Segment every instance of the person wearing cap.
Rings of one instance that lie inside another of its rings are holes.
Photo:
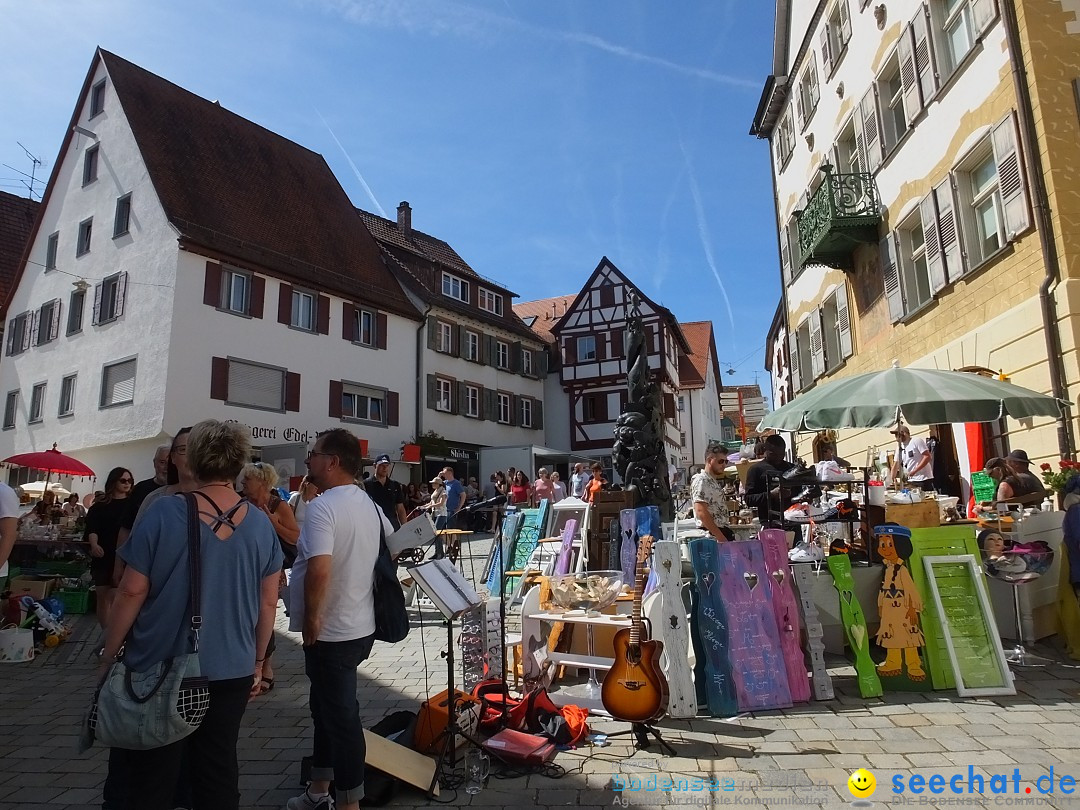
[[[1005,462],[1015,480],[1013,484],[1014,496],[1014,501],[1028,506],[1040,504],[1047,497],[1047,492],[1043,484],[1037,476],[1030,472],[1030,462],[1027,452],[1021,449],[1017,449],[1010,452],[1005,458]]]
[[[984,470],[997,484],[994,501],[990,502],[985,501],[977,506],[977,511],[993,511],[998,508],[997,504],[1019,504],[1027,506],[1040,504],[1045,497],[1045,490],[1039,481],[1029,474],[1030,481],[1015,474],[1012,467],[1005,458],[996,457],[990,459],[985,463]]]
[[[423,508],[431,512],[437,530],[441,530],[446,528],[447,520],[447,494],[442,477],[438,475],[429,482],[431,486],[431,496],[429,501]]]
[[[894,480],[896,479],[902,466],[906,480],[912,485],[917,485],[924,490],[934,490],[932,456],[926,441],[919,437],[912,437],[908,426],[902,425],[890,431],[896,436],[899,444],[899,452],[892,471]]]
[[[906,564],[913,552],[910,529],[893,522],[873,527],[879,555],[885,566],[882,584],[878,596],[878,608],[880,620],[877,642],[886,652],[886,660],[877,666],[877,674],[884,677],[899,676],[906,665],[908,677],[913,681],[923,681],[927,677],[918,650],[926,644],[920,625],[920,615],[923,609],[921,597]]]
[[[395,531],[406,521],[406,513],[404,503],[404,492],[401,484],[390,477],[391,460],[388,454],[381,454],[375,460],[375,475],[365,481],[365,489],[371,498],[380,508],[392,524]]]

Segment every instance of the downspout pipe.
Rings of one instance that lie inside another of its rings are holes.
[[[1011,58],[1013,80],[1018,103],[1018,115],[1032,193],[1032,203],[1045,269],[1045,276],[1039,288],[1039,294],[1052,395],[1066,404],[1065,411],[1058,424],[1058,437],[1059,451],[1062,458],[1071,458],[1075,449],[1070,411],[1071,403],[1068,399],[1064,383],[1065,375],[1056,305],[1052,289],[1060,280],[1060,263],[1044,174],[1026,68],[1023,55],[1019,22],[1016,11],[1015,0],[1001,0],[1000,7]]]

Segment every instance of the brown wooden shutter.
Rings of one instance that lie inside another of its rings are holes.
[[[329,334],[330,308],[331,302],[329,296],[319,295],[317,302],[318,307],[317,314],[317,333],[326,335]]]
[[[355,335],[356,311],[356,307],[348,301],[343,301],[342,310],[342,339],[352,342],[357,336]]]
[[[460,356],[461,352],[462,330],[460,324],[451,324],[451,341],[449,349],[449,353],[454,356]]]
[[[386,404],[387,426],[398,426],[400,418],[399,415],[400,408],[399,401],[399,393],[392,391],[387,391],[386,396]]]
[[[481,420],[485,420],[488,418],[486,401],[487,391],[483,386],[477,386],[478,397],[477,410],[477,418]]]
[[[376,334],[375,347],[378,349],[387,349],[387,330],[388,322],[387,315],[381,311],[376,314]],[[395,394],[395,403],[397,395]],[[397,424],[395,421],[393,424]]]
[[[573,339],[568,337],[563,339],[563,344],[562,348],[563,356],[563,362],[565,366],[573,365],[576,359],[574,350],[573,349]]]
[[[596,358],[598,360],[603,360],[607,359],[606,333],[602,332],[594,335],[595,342]]]
[[[521,373],[522,365],[522,343],[520,341],[509,344],[509,370],[514,373]]]
[[[426,407],[433,410],[437,410],[437,392],[436,377],[431,374],[427,374],[426,386],[427,396]]]
[[[229,362],[227,358],[216,357],[212,357],[210,388],[210,398],[215,400],[226,401],[228,396]]]
[[[204,280],[204,304],[217,308],[221,302],[221,289],[222,269],[219,263],[207,261],[206,266]]]
[[[670,419],[675,419],[676,415],[676,404],[674,394],[667,392],[663,392],[663,405],[665,418]]]
[[[251,286],[249,306],[249,313],[252,318],[262,319],[264,316],[264,305],[266,281],[264,277],[252,274],[251,279]]]
[[[285,383],[285,410],[295,412],[300,410],[300,386],[301,374],[294,372],[287,372]]]
[[[332,418],[342,418],[342,413],[343,387],[341,380],[329,380],[328,416]]]
[[[292,297],[293,289],[292,285],[282,283],[279,287],[278,316],[278,322],[283,324],[290,325],[292,318]]]
[[[543,402],[538,399],[533,399],[533,428],[537,430],[541,430],[544,428],[543,407]]]
[[[427,321],[427,345],[430,350],[437,351],[439,347],[438,336],[439,328],[437,319],[433,316],[428,316]]]
[[[623,355],[623,329],[611,329],[611,355],[613,359],[620,359]]]
[[[614,284],[609,282],[601,285],[600,288],[600,307],[612,307],[615,305]]]

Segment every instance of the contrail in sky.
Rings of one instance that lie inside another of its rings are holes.
[[[346,151],[334,132],[319,110],[315,107],[315,111],[324,124],[355,174],[367,195],[378,211],[383,218],[388,218],[386,212],[376,198],[371,189],[352,159]]]
[[[699,234],[707,262],[716,280],[722,294],[734,337],[736,329],[730,301],[726,288],[714,260],[712,249],[706,226],[706,221],[699,188],[685,146],[680,139],[679,145],[686,163],[691,193],[693,200]]]

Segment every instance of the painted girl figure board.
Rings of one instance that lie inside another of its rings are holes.
[[[913,551],[910,529],[891,523],[875,527],[878,553],[885,567],[882,585],[878,597],[880,624],[877,636],[877,643],[887,651],[886,660],[877,666],[878,676],[887,677],[901,675],[905,665],[909,679],[918,682],[923,681],[926,677],[919,651],[925,644],[919,618],[923,608],[923,603],[906,563]]]

